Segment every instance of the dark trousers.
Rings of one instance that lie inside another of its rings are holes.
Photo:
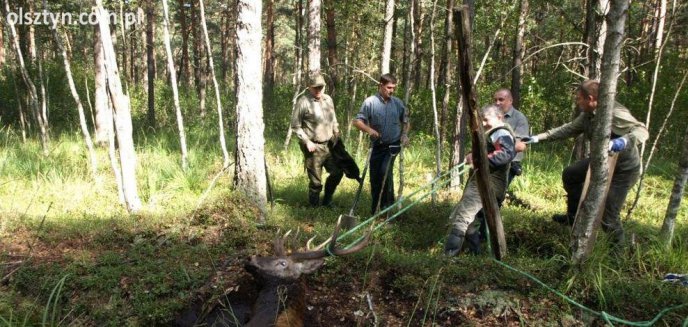
[[[377,211],[378,200],[380,203],[380,210],[385,209],[395,202],[393,177],[394,173],[393,167],[396,156],[390,149],[390,145],[377,145],[373,147],[370,159],[370,170],[371,202],[371,213],[375,214]],[[383,191],[383,180],[385,177],[385,171],[387,171],[386,178]],[[382,192],[382,198],[379,197]]]
[[[624,239],[624,233],[620,218],[620,213],[630,189],[639,178],[639,173],[640,163],[637,148],[633,147],[618,154],[617,164],[612,177],[609,191],[605,202],[604,213],[602,221],[602,226],[605,231],[611,234],[614,242],[622,242]],[[582,194],[586,175],[590,160],[591,159],[587,158],[576,162],[565,168],[562,174],[562,179],[567,195],[567,214],[573,217],[575,217]]]
[[[331,198],[342,178],[344,174],[343,170],[338,167],[335,162],[326,143],[322,144],[316,144],[316,150],[310,153],[304,144],[299,144],[305,159],[305,166],[309,180],[309,202],[313,205],[317,205],[319,200],[319,195],[323,187],[321,178],[323,166],[330,173],[325,183],[325,196]]]

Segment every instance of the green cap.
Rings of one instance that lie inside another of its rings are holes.
[[[308,85],[310,87],[316,87],[325,86],[326,84],[324,79],[322,75],[320,74],[314,74],[309,78]]]

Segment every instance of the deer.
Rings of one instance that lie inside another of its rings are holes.
[[[370,240],[372,228],[359,241],[347,248],[337,248],[336,243],[339,235],[342,217],[340,215],[331,237],[316,248],[311,249],[310,245],[314,238],[310,239],[306,245],[306,251],[286,252],[285,245],[289,232],[273,241],[274,255],[268,256],[252,255],[246,261],[244,267],[253,277],[261,282],[262,286],[254,303],[250,320],[246,321],[246,317],[237,317],[236,313],[227,314],[227,310],[217,306],[204,315],[187,314],[175,321],[175,326],[229,326],[262,327],[268,326],[279,327],[303,327],[306,307],[306,283],[302,276],[317,271],[323,264],[326,257],[330,255],[343,256],[359,252],[367,246]]]

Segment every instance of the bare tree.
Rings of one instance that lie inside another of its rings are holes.
[[[146,18],[147,22],[146,29],[146,42],[147,64],[148,105],[147,117],[149,126],[155,128],[156,124],[155,111],[155,85],[156,65],[156,61],[154,49],[155,17],[155,1],[149,0],[146,10]],[[107,38],[103,35],[103,39]]]
[[[595,113],[596,117],[593,128],[593,138],[591,142],[590,181],[587,193],[578,212],[571,239],[572,259],[573,263],[580,263],[587,258],[593,247],[596,237],[596,230],[599,224],[597,217],[604,205],[607,182],[612,176],[608,176],[608,137],[614,108],[618,74],[620,62],[620,52],[625,30],[626,11],[628,10],[628,0],[610,0],[610,10],[606,17],[608,31],[604,47],[604,51],[602,59],[602,72],[600,83],[598,106]]]
[[[308,15],[309,19],[308,34],[308,71],[310,76],[316,73],[320,73],[321,66],[320,62],[321,58],[320,47],[320,41],[321,21],[320,17],[321,9],[321,0],[308,0]]]
[[[266,195],[267,187],[265,167],[264,140],[264,129],[262,99],[262,74],[256,72],[261,72],[261,46],[262,30],[261,23],[262,1],[238,0],[237,35],[237,50],[236,70],[237,74],[236,139],[235,166],[234,186],[254,201],[261,211],[260,221],[265,221],[267,199]]]
[[[172,88],[176,117],[180,140],[182,169],[186,170],[188,166],[187,151],[186,138],[182,113],[180,105],[177,83],[176,73],[173,56],[171,48],[169,32],[169,17],[167,0],[163,0],[163,10],[164,14],[163,27],[165,48],[167,54],[168,68],[170,75],[170,80]]]
[[[275,56],[274,52],[275,34],[274,9],[274,0],[267,0],[266,17],[267,33],[265,39],[265,45],[264,49],[265,57],[264,76],[263,78],[267,93],[271,94],[274,85],[275,69]]]
[[[39,108],[37,91],[35,85],[31,79],[25,64],[20,45],[18,36],[15,27],[15,25],[8,20],[6,20],[10,33],[11,40],[19,63],[19,69],[23,80],[29,93],[29,104],[39,127],[40,135],[39,133],[42,149],[44,155],[48,155],[49,151],[48,146],[49,140],[47,128],[48,130],[47,122],[43,120],[41,112]],[[5,4],[6,12],[10,12],[9,1],[5,0]]]
[[[381,63],[380,70],[381,74],[385,74],[390,72],[391,51],[392,47],[393,29],[394,10],[395,4],[395,0],[386,0],[386,7],[384,19],[384,33],[382,50],[381,57]]]
[[[201,20],[201,25],[204,34],[206,49],[206,53],[208,58],[208,62],[215,91],[220,135],[220,142],[224,160],[223,167],[228,167],[229,163],[229,156],[226,144],[221,101],[219,88],[214,68],[212,53],[206,22],[203,0],[199,0],[199,5]],[[260,67],[253,72],[260,72]],[[262,100],[262,92],[261,94],[261,102]]]
[[[97,144],[106,145],[109,139],[109,135],[112,131],[113,122],[112,109],[109,103],[106,87],[105,65],[104,61],[103,50],[99,27],[95,26],[94,31],[94,59],[95,81],[94,101],[95,111],[95,141]]]
[[[440,144],[444,144],[444,140],[446,135],[447,125],[447,120],[449,113],[450,87],[450,77],[452,46],[452,34],[454,0],[447,0],[447,12],[445,18],[445,38],[442,50],[443,55],[440,64],[438,82],[438,86],[443,87],[444,93],[440,115],[439,126],[440,124]]]
[[[661,235],[663,240],[668,247],[671,246],[674,233],[674,226],[684,192],[686,183],[688,180],[688,127],[684,134],[684,140],[682,153],[679,162],[679,170],[677,173],[665,216],[665,217],[661,231]]]
[[[529,0],[520,0],[520,9],[519,14],[518,29],[514,39],[513,60],[512,58],[513,65],[511,86],[511,90],[513,101],[513,107],[520,108],[521,79],[522,61],[525,55],[524,38],[527,25],[527,18],[529,7]]]
[[[441,140],[438,114],[436,97],[435,78],[435,42],[433,30],[434,30],[434,26],[437,0],[434,0],[432,6],[430,21],[430,77],[429,79],[432,96],[433,118],[433,128],[436,144],[435,154],[436,168],[436,177],[439,178],[441,171]],[[432,192],[432,203],[437,204],[437,197],[436,192]]]
[[[97,7],[96,8],[103,48],[105,66],[105,70],[107,78],[107,87],[110,99],[113,104],[117,142],[119,149],[119,163],[121,167],[121,182],[125,203],[129,212],[137,212],[142,206],[141,201],[138,195],[136,176],[136,154],[132,134],[133,131],[131,117],[131,111],[129,98],[123,91],[116,60],[116,56],[112,42],[109,24],[109,17],[107,11],[103,8],[102,0],[96,0]]]
[[[86,144],[91,166],[91,171],[94,181],[98,181],[97,166],[97,159],[92,140],[88,128],[83,106],[76,88],[71,69],[71,65],[68,58],[60,36],[57,29],[54,27],[51,28],[53,37],[57,46],[58,51],[62,57],[68,83],[72,95],[76,103],[82,135]],[[49,13],[46,0],[43,0],[44,13]],[[56,26],[54,21],[51,22],[51,26]],[[48,17],[54,17],[51,15],[45,15]]]

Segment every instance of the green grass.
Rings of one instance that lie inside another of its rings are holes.
[[[267,253],[270,240],[277,230],[299,230],[299,243],[316,234],[321,241],[327,237],[338,214],[348,212],[357,184],[345,178],[334,199],[337,209],[312,209],[305,205],[307,184],[299,149],[293,144],[282,154],[283,132],[273,132],[267,143],[267,157],[276,200],[265,226],[255,226],[257,213],[248,200],[231,190],[232,172],[222,175],[211,189],[210,182],[221,169],[222,158],[214,122],[190,120],[188,134],[190,170],[181,170],[178,140],[173,127],[163,127],[155,134],[136,129],[139,193],[145,205],[141,213],[130,216],[119,202],[106,150],[98,149],[100,183],[93,182],[80,135],[74,132],[52,135],[50,156],[42,157],[39,144],[34,140],[22,144],[17,129],[5,128],[0,137],[0,264],[22,261],[7,282],[0,286],[0,326],[53,325],[146,325],[164,323],[185,308],[208,283],[223,263],[254,253]],[[502,212],[510,254],[504,262],[529,273],[586,306],[632,320],[646,320],[665,307],[688,301],[688,289],[660,282],[665,272],[688,273],[688,229],[679,222],[674,246],[666,250],[657,239],[670,192],[675,164],[670,160],[656,160],[646,181],[638,208],[630,219],[623,221],[628,235],[635,234],[636,244],[621,254],[613,252],[602,233],[590,260],[582,267],[568,266],[570,229],[550,222],[550,215],[564,210],[565,196],[560,180],[560,171],[569,160],[566,143],[531,146],[525,162],[525,174],[515,180],[511,189],[533,209],[507,205]],[[436,207],[427,200],[412,208],[396,226],[379,230],[370,249],[346,259],[332,260],[314,278],[325,287],[337,287],[353,281],[365,290],[387,290],[408,303],[407,324],[433,321],[443,312],[467,304],[457,300],[463,294],[479,296],[488,290],[503,292],[512,298],[508,306],[525,305],[536,315],[526,322],[549,324],[567,313],[585,321],[575,308],[523,276],[498,266],[487,256],[462,256],[451,261],[439,256],[446,231],[447,218],[459,194],[442,189]],[[433,140],[417,133],[406,153],[406,195],[423,185],[434,175]],[[368,184],[356,214],[365,218],[370,208]],[[665,325],[677,325],[687,313],[687,309],[666,314]],[[353,136],[348,147],[362,165],[367,148],[358,149]],[[476,297],[472,304],[490,306],[492,300]],[[685,202],[677,217],[685,217],[688,210]],[[0,278],[11,271],[0,265]],[[230,286],[236,280],[226,280],[223,285]],[[350,267],[366,267],[364,272]]]

